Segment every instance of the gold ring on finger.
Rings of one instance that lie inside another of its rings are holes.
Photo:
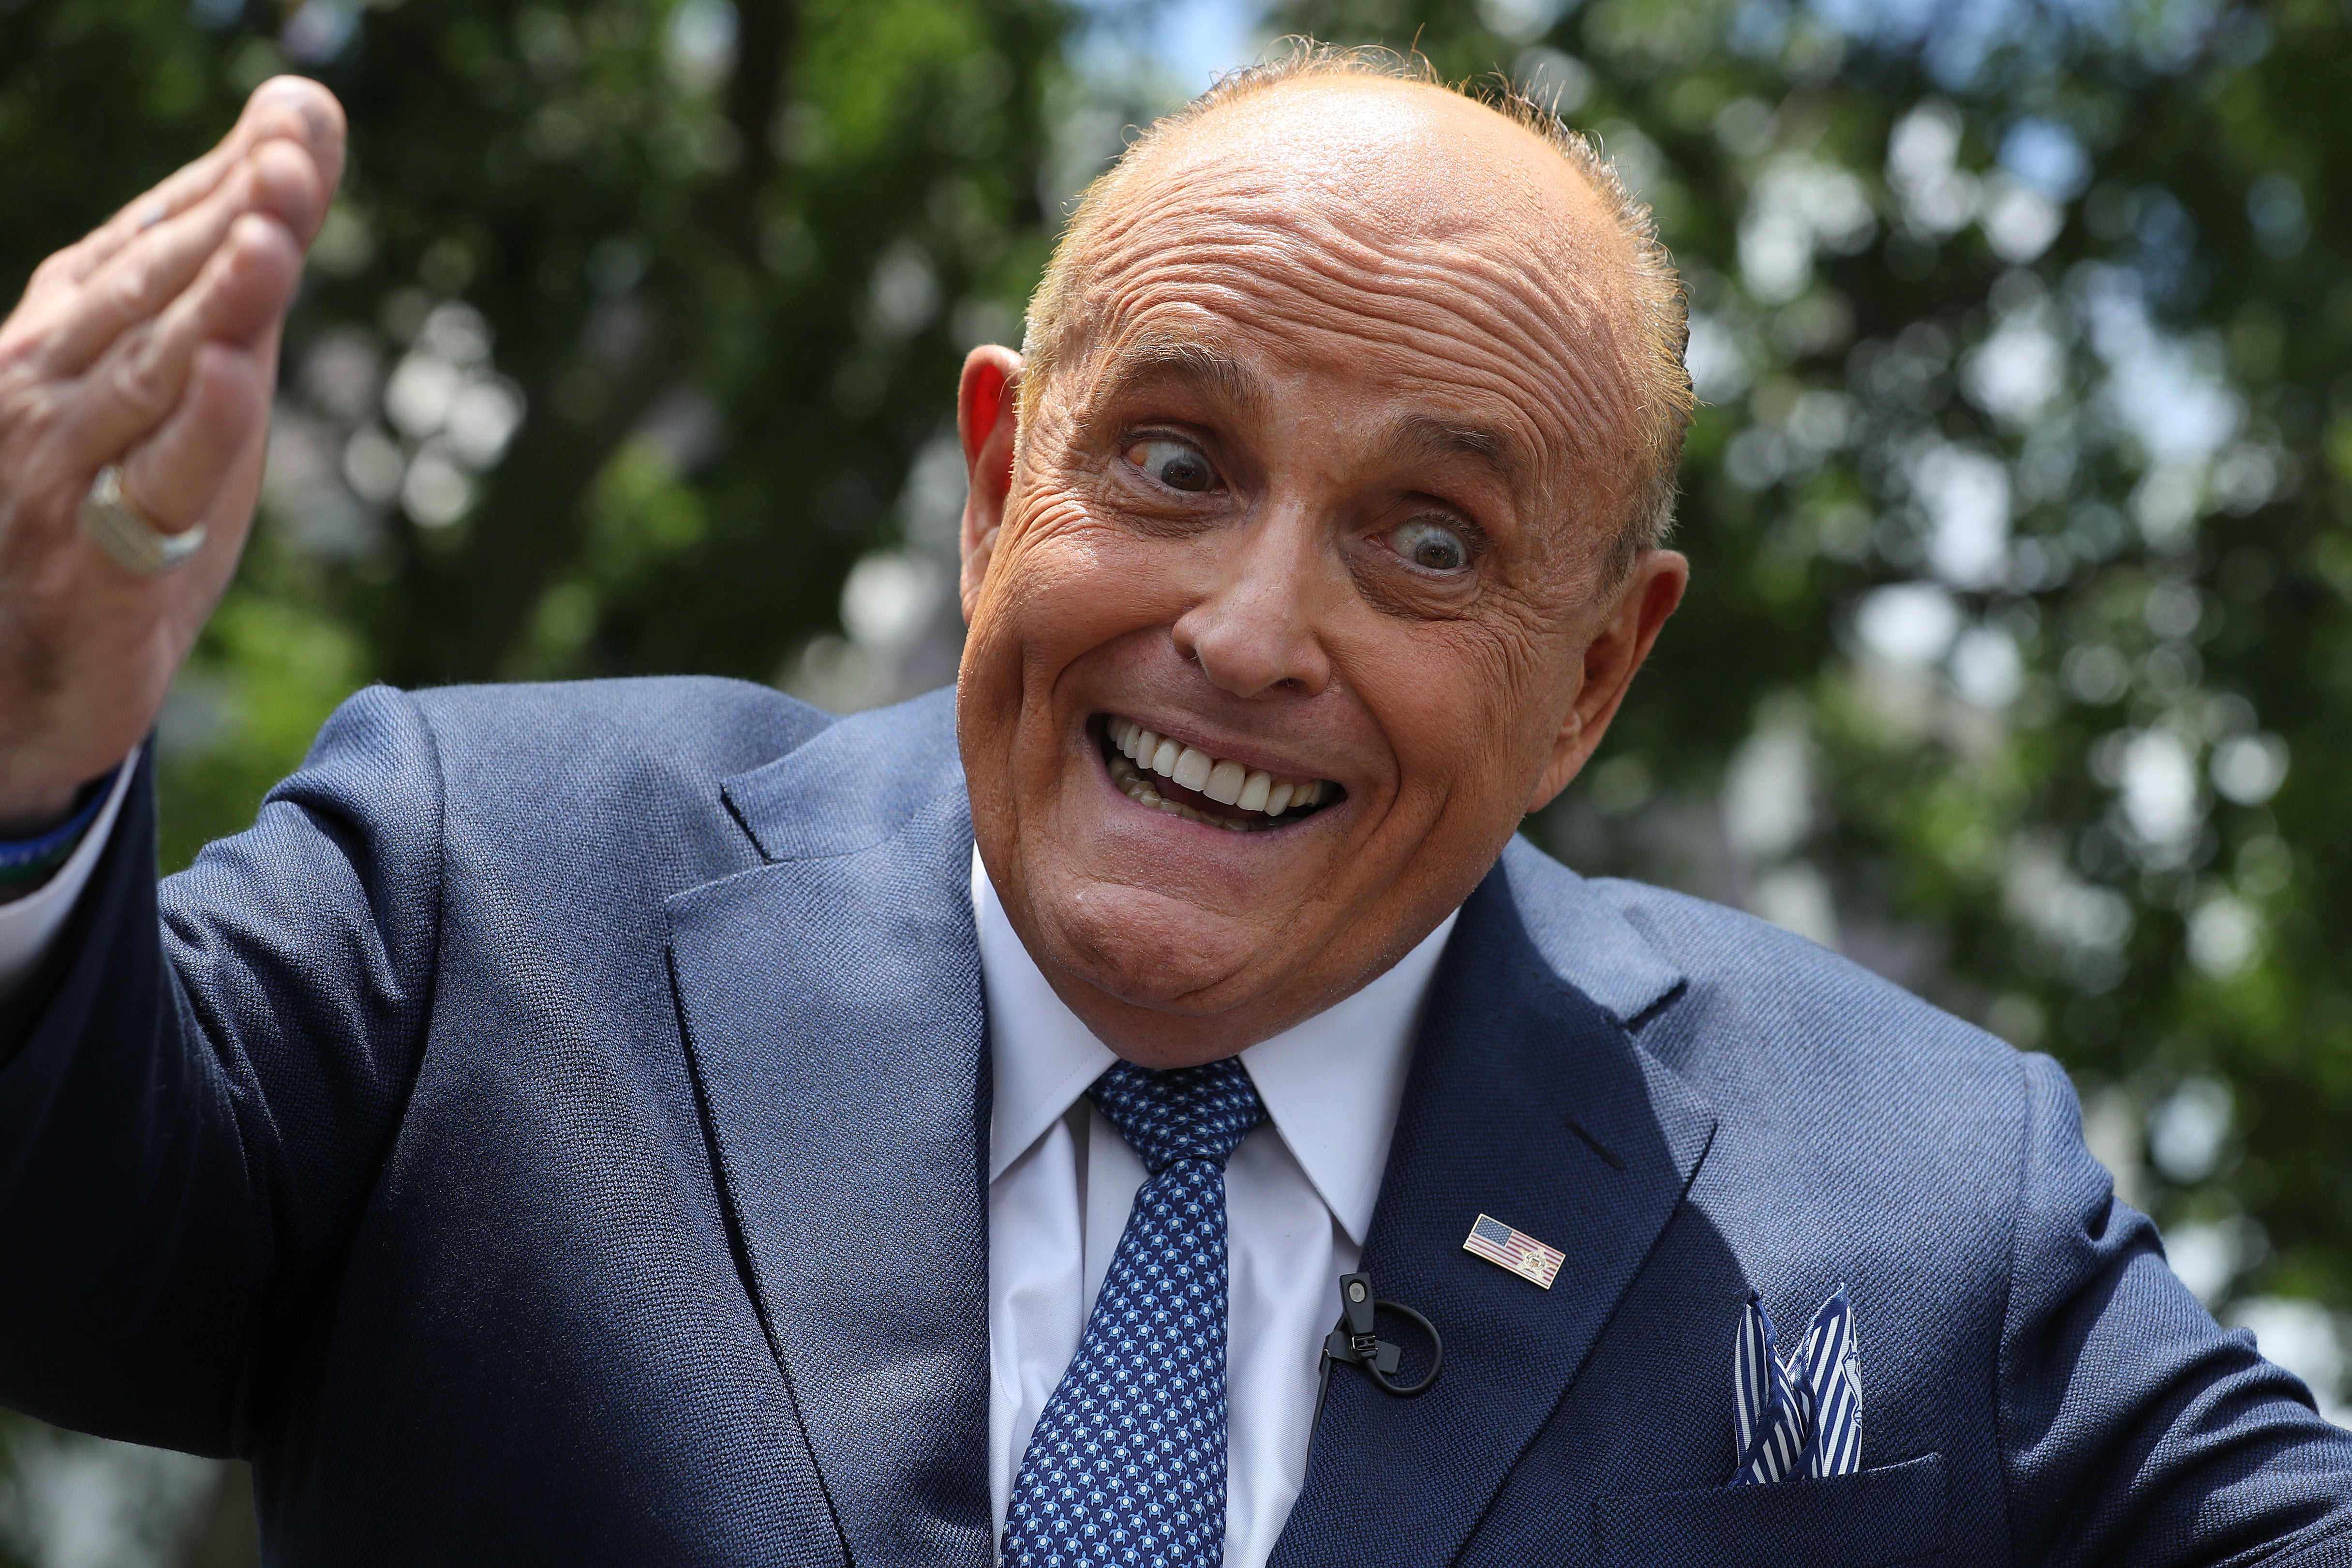
[[[110,463],[99,472],[79,509],[80,521],[87,531],[118,564],[133,575],[152,578],[180,567],[200,552],[207,531],[201,522],[176,533],[161,530],[126,498],[122,488],[121,466]]]

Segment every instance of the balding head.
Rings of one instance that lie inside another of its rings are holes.
[[[1089,194],[1037,300],[1028,360],[991,344],[967,359],[959,413],[971,480],[964,528],[965,647],[957,726],[979,848],[1022,941],[1062,997],[1113,1049],[1152,1067],[1208,1060],[1264,1039],[1381,973],[1467,897],[1528,812],[1549,801],[1591,755],[1686,578],[1681,557],[1656,547],[1688,395],[1680,370],[1680,296],[1637,210],[1585,145],[1543,122],[1346,58],[1313,54],[1232,82],[1151,132]]]
[[[1540,284],[1558,317],[1546,323],[1585,392],[1584,416],[1565,436],[1591,458],[1618,447],[1630,466],[1625,506],[1610,548],[1612,575],[1638,550],[1661,544],[1672,529],[1677,463],[1694,403],[1684,360],[1688,316],[1678,274],[1657,238],[1652,216],[1591,143],[1535,101],[1513,92],[1483,97],[1441,82],[1420,58],[1304,45],[1276,61],[1229,75],[1183,109],[1160,119],[1084,193],[1030,302],[1024,341],[1024,413],[1034,417],[1049,378],[1115,321],[1115,279],[1136,255],[1213,222],[1323,220],[1326,242],[1346,247],[1353,230],[1416,231],[1454,249],[1465,275],[1398,279],[1399,287],[1476,287],[1476,274],[1498,266],[1517,268]]]

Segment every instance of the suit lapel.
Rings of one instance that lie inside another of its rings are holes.
[[[837,724],[777,763],[727,784],[728,800],[772,863],[671,900],[671,950],[677,999],[725,1194],[755,1300],[785,1372],[853,1563],[976,1567],[992,1559],[985,1466],[988,1386],[987,1226],[984,1184],[988,1091],[981,973],[969,896],[970,819],[948,718],[927,702]]]
[[[1454,1561],[1502,1481],[1574,1378],[1693,1178],[1715,1128],[1713,1114],[1681,1080],[1635,1045],[1612,1010],[1642,1011],[1677,978],[1656,960],[1611,965],[1610,1008],[1562,977],[1593,962],[1593,943],[1605,936],[1639,943],[1630,930],[1578,931],[1583,959],[1553,960],[1567,931],[1541,897],[1532,930],[1513,896],[1512,880],[1561,873],[1527,855],[1508,856],[1465,905],[1428,1005],[1363,1263],[1381,1295],[1421,1310],[1445,1336],[1446,1363],[1436,1386],[1417,1400],[1388,1397],[1350,1369],[1337,1369],[1302,1490],[1271,1561],[1272,1568],[1379,1562],[1386,1568],[1429,1568]],[[1560,1249],[1568,1259],[1548,1291],[1462,1249],[1480,1212]]]

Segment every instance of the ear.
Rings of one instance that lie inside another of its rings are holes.
[[[959,436],[967,464],[968,493],[961,533],[962,610],[968,626],[976,606],[1012,483],[1013,458],[1018,429],[1018,388],[1024,363],[1018,353],[999,345],[982,345],[971,351],[962,368],[958,398]]]
[[[1550,803],[1569,784],[1598,747],[1633,679],[1688,585],[1688,561],[1675,551],[1642,551],[1629,570],[1601,627],[1584,649],[1580,685],[1526,809],[1532,814]]]

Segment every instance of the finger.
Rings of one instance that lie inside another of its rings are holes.
[[[244,204],[239,200],[250,177],[240,162],[233,173],[239,188],[233,194],[221,191],[115,252],[102,268],[36,300],[30,297],[6,324],[5,340],[8,348],[28,347],[45,371],[59,377],[78,374],[131,323],[152,315],[187,285],[219,246]]]
[[[183,292],[222,248],[232,228],[248,216],[268,213],[292,236],[310,236],[323,218],[327,195],[305,153],[274,139],[254,151],[227,185],[185,214],[160,224],[25,329],[40,334],[36,353],[42,369],[57,376],[79,375],[127,330],[152,318]]]
[[[247,156],[247,211],[277,217],[306,249],[324,225],[334,188],[325,178],[316,160],[307,151],[285,140],[275,138],[260,142]]]
[[[26,292],[28,300],[50,289],[80,281],[156,224],[183,213],[212,195],[236,168],[246,149],[232,137],[121,209],[109,221],[77,243],[50,256],[35,269]]]
[[[148,230],[187,211],[217,192],[256,149],[272,139],[292,142],[309,154],[323,188],[330,193],[339,184],[344,156],[345,123],[339,101],[320,84],[299,78],[279,77],[261,84],[250,96],[238,121],[214,149],[129,204],[85,240],[48,259],[35,274],[35,288],[59,278],[74,281],[88,276]]]
[[[183,398],[151,436],[122,461],[122,492],[137,510],[166,532],[178,532],[204,520],[237,460],[266,426],[271,377],[257,346],[205,343],[192,356]]]
[[[256,90],[255,101],[277,112],[290,113],[301,121],[305,133],[298,140],[314,163],[324,191],[330,195],[340,185],[346,155],[348,127],[342,107],[334,95],[320,84],[308,79],[289,76],[273,79]],[[266,132],[257,142],[278,132]]]
[[[157,224],[184,214],[217,192],[223,184],[237,172],[263,122],[248,107],[247,114],[215,148],[122,207],[110,220],[78,243],[47,258],[36,270],[26,292],[28,300],[53,287],[83,280]],[[267,117],[278,135],[300,135],[300,121],[288,110]]]
[[[70,444],[61,459],[93,470],[148,435],[184,397],[190,363],[205,342],[249,346],[275,338],[276,327],[299,280],[299,252],[289,234],[274,219],[249,213],[241,217],[197,280],[158,318],[122,335],[76,387],[59,428]]]

